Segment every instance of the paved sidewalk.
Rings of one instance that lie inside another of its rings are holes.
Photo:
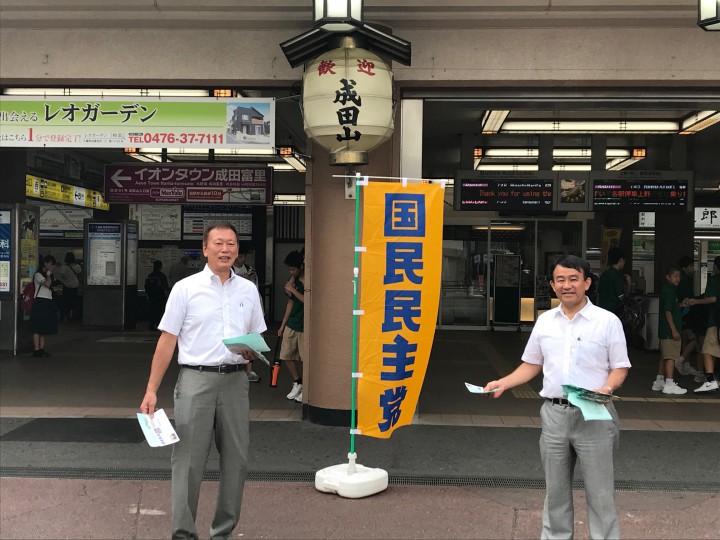
[[[538,490],[405,486],[391,486],[383,493],[363,499],[352,500],[318,492],[310,483],[269,483],[251,482],[246,485],[241,521],[234,534],[235,539],[534,539],[539,537],[544,491]],[[169,537],[170,483],[158,481],[62,480],[3,478],[0,487],[2,510],[0,517],[0,539],[156,539]],[[617,496],[623,539],[717,539],[720,535],[718,495],[705,493],[670,493],[620,492]],[[197,522],[200,538],[207,538],[217,489],[217,483],[204,482]],[[584,493],[576,492],[576,538],[588,538]]]

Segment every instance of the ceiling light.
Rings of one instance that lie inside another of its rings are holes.
[[[699,0],[699,16],[698,25],[706,31],[720,31],[720,0]]]
[[[485,113],[481,122],[481,129],[483,134],[493,134],[498,133],[510,112],[509,110],[487,110]]]
[[[537,171],[539,166],[535,165],[508,164],[484,165],[482,164],[477,166],[475,170],[503,171]]]
[[[475,148],[475,152],[480,151],[480,156],[484,156],[488,158],[515,158],[519,159],[530,158],[537,158],[539,154],[538,148]],[[591,148],[553,148],[553,158],[583,158],[590,159],[592,154]],[[629,157],[631,152],[627,149],[619,148],[608,148],[606,151],[606,157]],[[475,158],[479,157],[475,154]]]
[[[473,150],[473,155],[474,159],[478,160],[482,158],[483,154],[483,149],[480,147],[475,147]]]
[[[237,97],[237,91],[232,89],[213,89],[212,92],[212,96],[215,97],[220,98],[233,97]]]
[[[161,162],[161,156],[156,154],[143,154],[139,152],[137,148],[125,148],[124,153],[129,156],[140,161],[147,162]]]
[[[222,148],[214,150],[215,155],[223,155],[254,156],[267,156],[276,153],[271,149],[266,148],[256,149],[245,149]],[[168,155],[172,154],[187,155],[192,155],[207,156],[210,150],[206,148],[166,148]],[[146,154],[158,154],[162,153],[163,148],[147,147],[137,149],[138,152]]]
[[[273,205],[283,205],[304,206],[306,198],[304,194],[288,195],[276,194],[274,196]]]
[[[591,165],[571,164],[557,164],[552,167],[552,171],[591,171]]]
[[[682,123],[680,134],[689,135],[696,133],[711,126],[720,121],[720,111],[700,111],[685,119]]]
[[[620,170],[624,169],[645,158],[646,156],[646,148],[634,148],[631,156],[623,158],[614,159],[608,162],[606,168],[608,170]]]
[[[680,127],[679,122],[663,121],[633,121],[618,120],[614,121],[509,121],[504,123],[501,130],[502,133],[676,133]]]
[[[291,167],[299,172],[304,173],[306,172],[306,159],[307,157],[295,151],[295,149],[291,146],[283,146],[277,148],[278,155],[282,157]]]
[[[495,223],[497,224],[485,225],[477,225],[473,226],[474,230],[486,230],[490,229],[492,231],[524,231],[526,227],[525,224],[501,223]]]
[[[121,97],[125,96],[130,97],[209,97],[209,90],[191,89],[110,89],[105,88],[101,89],[93,88],[7,88],[3,90],[3,95],[32,96],[94,96],[103,97],[116,96]]]

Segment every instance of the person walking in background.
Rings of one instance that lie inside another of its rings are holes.
[[[189,260],[188,256],[182,256],[180,260],[171,265],[168,278],[170,288],[174,287],[175,284],[189,275],[187,265]]]
[[[625,266],[625,256],[624,251],[617,247],[609,248],[608,255],[608,268],[601,274],[598,287],[598,306],[611,312],[620,317],[620,303],[625,294],[626,282],[629,287],[629,276],[621,272]]]
[[[236,228],[226,220],[207,223],[203,237],[203,253],[208,262],[203,270],[176,283],[169,296],[165,313],[158,327],[161,331],[153,358],[147,388],[140,407],[142,413],[153,414],[157,404],[157,392],[177,346],[180,371],[174,394],[175,427],[180,441],[172,446],[172,539],[198,539],[195,522],[201,483],[213,439],[220,455],[220,475],[216,507],[209,537],[215,539],[230,539],[239,519],[249,451],[249,387],[246,370],[252,353],[234,354],[224,344],[222,339],[266,331],[258,289],[232,272],[232,265],[237,256],[238,242]]]
[[[254,283],[256,287],[260,287],[256,270],[250,265],[246,263],[247,255],[249,250],[245,244],[241,242],[238,251],[238,256],[233,265],[233,269],[236,274],[249,280]]]
[[[75,255],[71,252],[67,252],[64,258],[64,262],[57,277],[62,283],[63,287],[63,291],[61,299],[61,306],[63,319],[67,322],[73,321],[77,310],[78,297],[78,293],[80,286],[80,275],[82,270],[80,266],[76,261]]]
[[[706,311],[702,306],[689,307],[687,301],[695,296],[694,280],[695,266],[693,256],[682,256],[678,263],[681,271],[679,284],[677,289],[678,297],[682,311],[682,347],[681,354],[676,363],[676,368],[681,375],[692,375],[696,377],[696,382],[704,382],[704,377],[702,370],[702,360],[701,355],[697,353],[697,370],[690,362],[690,357],[696,350],[700,350],[702,346],[702,337],[706,329],[707,316]],[[696,333],[699,328],[701,334]]]
[[[33,339],[33,357],[48,357],[52,356],[45,349],[45,336],[57,334],[58,325],[58,315],[57,308],[53,300],[51,287],[53,282],[53,274],[57,260],[51,255],[47,255],[42,259],[43,265],[41,269],[34,274],[33,278],[35,289],[35,296],[31,311],[29,323]]]
[[[248,249],[241,241],[238,248],[238,255],[233,265],[233,272],[238,275],[252,282],[258,288],[258,278],[255,269],[245,262],[247,257]],[[248,373],[248,378],[249,382],[261,382],[261,377],[251,369]]]
[[[290,276],[284,287],[285,294],[289,296],[282,322],[277,335],[281,337],[280,361],[286,365],[294,381],[291,390],[287,395],[287,399],[302,403],[302,377],[299,371],[297,363],[300,359],[300,349],[302,348],[304,327],[304,251],[291,251],[284,259],[284,263],[288,268]]]
[[[587,500],[590,537],[594,539],[616,539],[620,537],[614,490],[614,451],[619,442],[619,420],[612,401],[605,404],[612,420],[585,421],[582,412],[563,397],[563,384],[569,384],[611,395],[625,380],[630,364],[622,325],[617,316],[592,304],[585,295],[590,285],[590,265],[585,261],[569,254],[553,263],[551,285],[560,302],[559,306],[543,313],[539,316],[528,341],[519,367],[506,377],[486,383],[485,390],[495,392],[488,394],[498,399],[507,390],[528,382],[542,371],[543,385],[540,395],[545,399],[540,411],[541,425],[540,450],[545,472],[546,490],[541,539],[573,538],[574,520],[572,484],[576,460],[580,462]]]
[[[660,356],[657,379],[652,386],[652,391],[661,391],[665,394],[680,395],[687,393],[686,389],[680,387],[674,380],[674,373],[677,361],[681,353],[681,310],[677,291],[681,276],[681,270],[671,265],[666,272],[666,283],[661,287],[659,307],[658,335],[660,342]]]
[[[167,295],[170,289],[167,278],[162,271],[162,261],[156,259],[153,263],[153,270],[147,277],[144,285],[149,307],[149,330],[157,330],[158,325],[164,313]]]
[[[716,303],[720,292],[720,256],[715,257],[712,269],[712,274],[708,277],[705,291],[702,299],[689,299],[687,304],[691,306],[700,305],[708,305],[708,327],[703,340],[702,353],[705,375],[705,380],[702,385],[694,390],[695,393],[701,393],[717,391],[720,387],[714,375],[715,359],[720,357],[720,342],[718,334],[718,311]]]

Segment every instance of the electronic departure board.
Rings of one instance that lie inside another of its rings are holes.
[[[688,210],[690,187],[690,181],[650,180],[605,180],[595,179],[593,187],[593,211],[643,211]]]
[[[455,209],[462,210],[512,212],[533,214],[538,213],[551,213],[553,209],[553,182],[549,180],[503,180],[480,178],[460,178],[455,181],[456,198]]]

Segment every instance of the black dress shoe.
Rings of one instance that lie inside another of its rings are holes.
[[[45,357],[52,357],[50,356],[52,355],[43,349],[38,350],[42,353],[40,356]]]
[[[42,349],[37,349],[39,350],[34,350],[32,354],[33,357],[41,357],[43,356],[43,352]]]

